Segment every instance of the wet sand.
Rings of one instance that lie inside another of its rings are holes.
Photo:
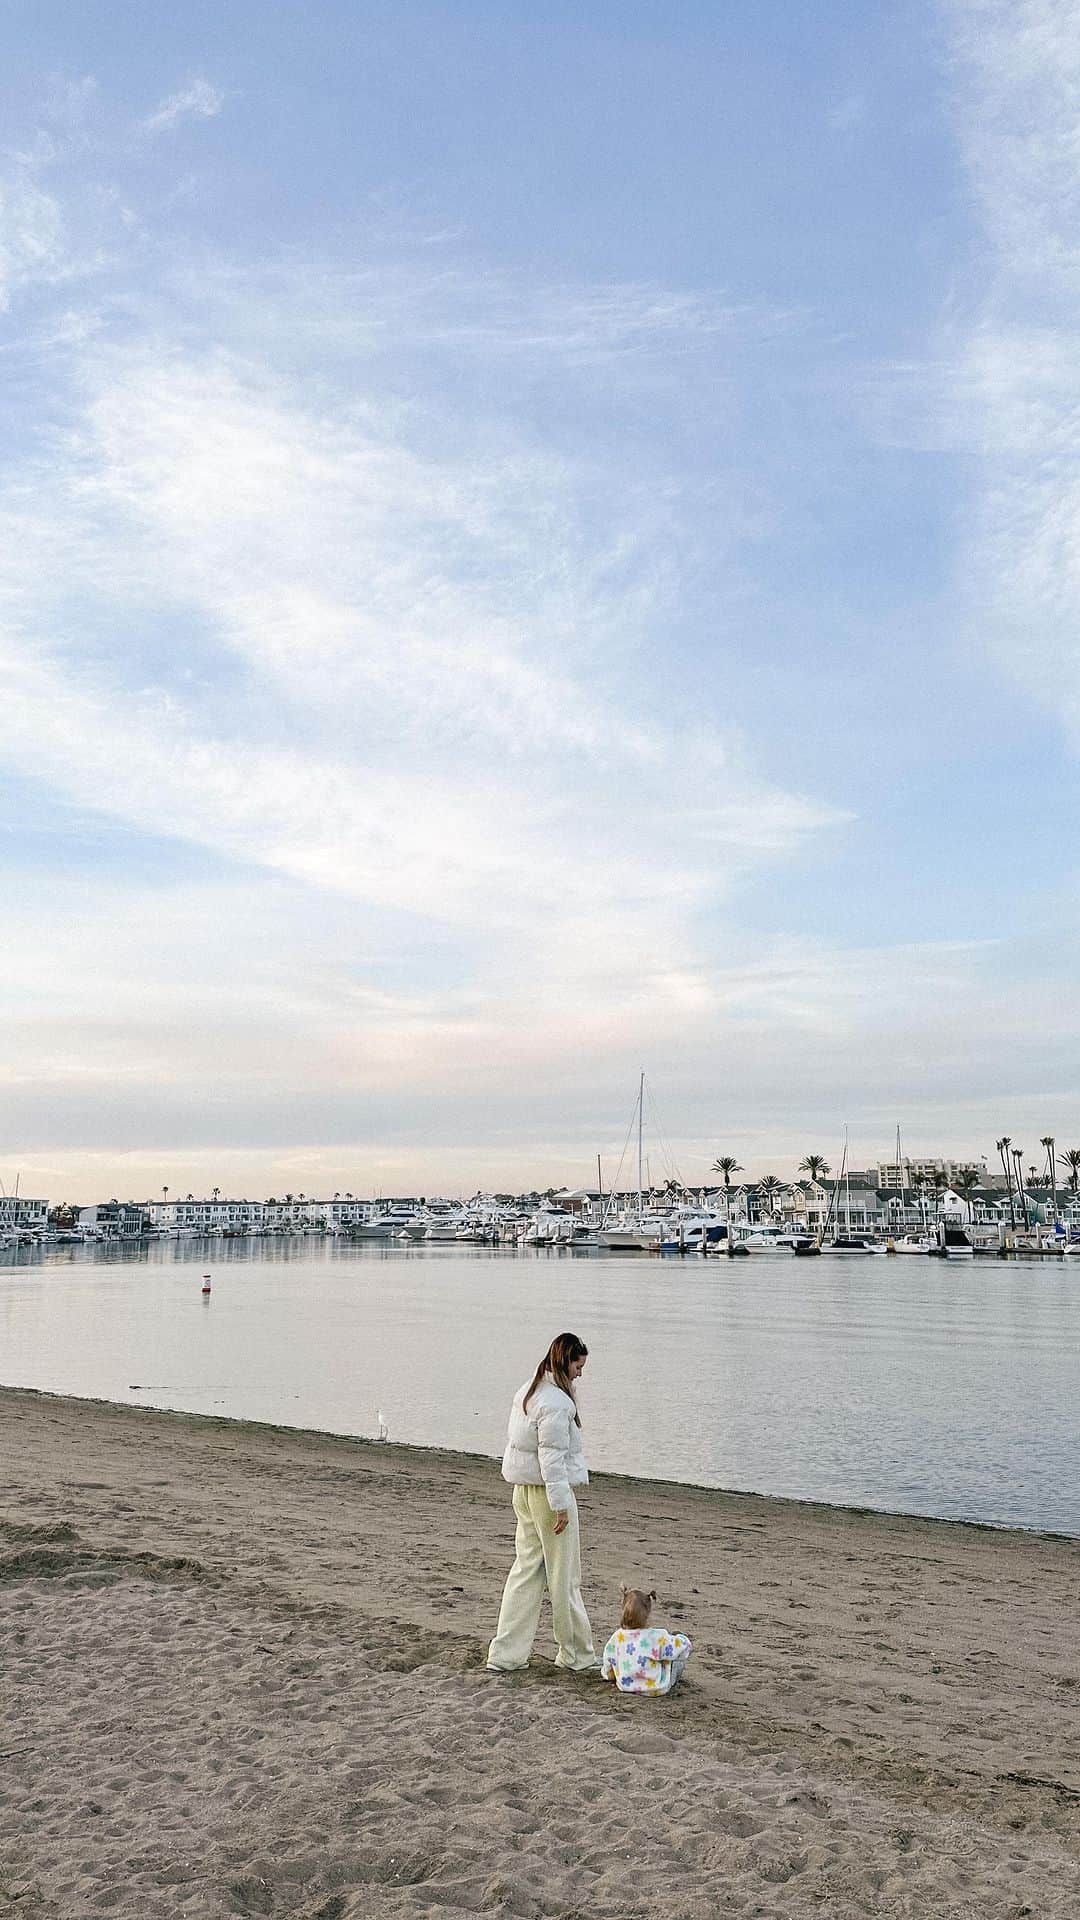
[[[297,1920],[393,1920],[480,1913],[587,1920],[712,1920],[713,1915],[900,1915],[1015,1920],[1080,1914],[1079,1542],[603,1476],[581,1498],[587,1599],[599,1647],[614,1624],[619,1582],[657,1587],[657,1619],[693,1637],[688,1679],[668,1700],[641,1700],[555,1671],[546,1615],[531,1670],[512,1679],[488,1677],[482,1665],[513,1543],[509,1493],[490,1460],[0,1389],[0,1397],[4,1474],[0,1497],[0,1910],[47,1920],[267,1914]]]

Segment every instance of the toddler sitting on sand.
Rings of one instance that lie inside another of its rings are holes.
[[[621,1589],[623,1605],[619,1627],[607,1642],[603,1656],[602,1679],[614,1678],[619,1691],[655,1694],[668,1693],[684,1671],[692,1644],[686,1636],[648,1625],[656,1592],[647,1593],[625,1587]]]

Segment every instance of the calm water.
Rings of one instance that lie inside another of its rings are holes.
[[[917,1259],[758,1256],[739,1262],[341,1245],[314,1239],[278,1242],[160,1242],[124,1257],[79,1248],[6,1254],[0,1267],[0,1381],[78,1395],[369,1435],[382,1407],[392,1439],[500,1454],[509,1399],[557,1330],[578,1330],[592,1351],[580,1398],[590,1461],[595,1468],[842,1503],[1080,1533],[1080,1274],[1055,1262],[943,1264]],[[201,1274],[213,1271],[212,1299],[201,1298]]]

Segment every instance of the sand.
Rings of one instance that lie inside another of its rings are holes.
[[[238,1915],[313,1920],[495,1914],[587,1920],[708,1920],[715,1915],[1077,1916],[1080,1912],[1080,1760],[1076,1601],[1080,1543],[607,1476],[582,1495],[586,1595],[599,1645],[612,1626],[619,1582],[656,1586],[659,1618],[694,1638],[687,1680],[668,1700],[637,1699],[555,1670],[546,1618],[527,1674],[490,1678],[482,1664],[512,1546],[509,1492],[487,1459],[2,1390],[0,1415],[6,1469],[0,1494],[0,1913],[67,1919]]]

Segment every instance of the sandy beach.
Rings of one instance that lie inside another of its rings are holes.
[[[265,1915],[301,1920],[500,1914],[606,1920],[704,1920],[713,1915],[1075,1916],[1080,1910],[1080,1764],[1077,1602],[1080,1543],[618,1478],[598,1477],[582,1498],[585,1591],[599,1646],[613,1625],[621,1580],[657,1587],[657,1618],[690,1634],[696,1647],[684,1685],[668,1700],[631,1699],[553,1668],[546,1619],[527,1675],[493,1680],[482,1666],[513,1541],[509,1491],[488,1459],[0,1390],[5,1469],[0,1506],[3,1684],[0,1784],[0,1910],[46,1918]]]

